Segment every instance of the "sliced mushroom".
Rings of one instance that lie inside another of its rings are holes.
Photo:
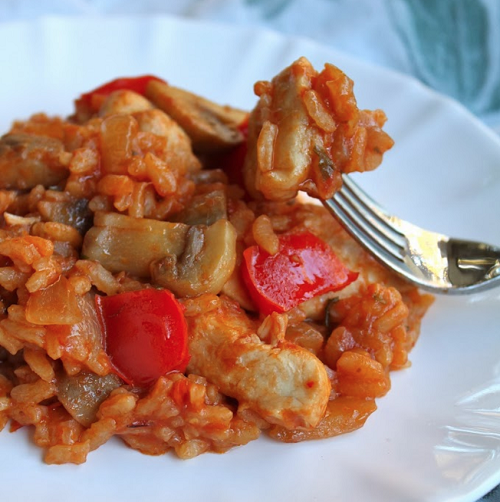
[[[73,197],[65,192],[57,192],[62,195],[55,200],[47,199],[42,200],[37,203],[37,209],[44,221],[57,222],[71,226],[83,234],[92,226],[92,214],[88,207],[88,200]]]
[[[117,273],[123,270],[136,277],[148,278],[150,274],[149,268],[151,263],[168,255],[181,255],[184,250],[184,244],[189,227],[181,223],[170,223],[149,219],[135,218],[115,213],[109,213],[97,212],[94,218],[94,225],[85,236],[82,250],[82,254],[89,259],[98,261],[107,269],[113,273]]]
[[[205,293],[218,294],[233,272],[236,261],[236,231],[229,221],[222,219],[209,226],[193,226],[189,228],[184,245],[184,250],[182,254],[170,254],[152,264],[151,271],[153,282],[159,285],[169,289],[177,295],[183,297],[191,297]]]
[[[207,153],[225,150],[243,142],[243,136],[238,127],[246,117],[246,112],[227,106],[222,106],[189,92],[158,81],[150,81],[146,89],[146,97],[152,101],[155,105],[164,111],[183,128],[192,140],[194,150],[203,153]]]
[[[175,216],[175,220],[190,225],[211,225],[221,219],[227,219],[227,198],[224,190],[220,189],[214,189],[212,191],[195,195],[191,200],[189,205],[181,212]]]
[[[64,151],[63,143],[59,140],[54,138],[18,133],[20,134],[7,134],[0,138],[0,188],[11,189],[30,189],[38,185],[46,187],[57,185],[69,175],[69,170],[60,162],[61,155]]]
[[[124,271],[136,277],[147,278],[152,277],[154,283],[167,288],[179,296],[192,296],[204,293],[218,293],[233,271],[236,259],[236,230],[225,218],[209,226],[200,225],[191,227],[182,223],[175,223],[146,219],[135,218],[115,213],[97,212],[94,220],[94,225],[87,233],[84,240],[82,254],[89,259],[98,261],[107,269],[113,273]]]
[[[122,385],[120,378],[113,374],[109,374],[104,376],[99,376],[91,372],[86,371],[82,371],[76,375],[70,376],[64,373],[60,374],[57,379],[57,395],[60,402],[72,417],[87,428],[96,420],[96,415],[100,405],[109,395],[114,390]]]

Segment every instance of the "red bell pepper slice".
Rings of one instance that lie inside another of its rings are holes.
[[[183,313],[183,307],[168,290],[145,289],[108,296],[95,295],[95,303],[104,338],[104,347],[117,374],[127,383],[137,386],[150,386],[161,376],[169,372],[177,370],[183,372],[189,360],[187,340],[187,326]]]
[[[153,80],[163,82],[165,81],[153,75],[143,75],[145,76],[131,77],[121,77],[106,83],[86,93],[84,93],[76,100],[77,106],[85,106],[93,111],[97,111],[104,98],[113,92],[119,90],[129,90],[145,96],[147,84]]]
[[[329,246],[322,240],[308,231],[299,233],[285,234],[279,236],[279,250],[277,254],[271,255],[256,245],[248,248],[243,252],[242,276],[252,299],[261,313],[267,315],[274,311],[282,313],[313,297],[329,292],[342,289],[358,278],[358,273],[350,271],[340,260]]]

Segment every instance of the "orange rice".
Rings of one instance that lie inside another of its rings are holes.
[[[408,356],[418,339],[421,320],[433,300],[385,270],[360,248],[321,205],[302,203],[297,196],[272,201],[258,195],[259,184],[247,187],[255,167],[247,170],[247,186],[232,182],[235,175],[220,168],[230,159],[235,159],[243,141],[239,127],[249,114],[227,107],[224,118],[237,139],[221,144],[201,141],[172,110],[166,112],[157,98],[118,91],[105,98],[98,96],[91,105],[79,101],[74,115],[67,119],[38,114],[16,123],[0,142],[0,428],[32,427],[34,444],[45,449],[45,463],[85,463],[88,454],[115,436],[142,453],[158,456],[171,450],[184,460],[206,452],[222,453],[258,438],[263,431],[279,441],[290,442],[331,437],[360,428],[376,407],[375,401],[390,390],[390,372],[410,366]],[[174,292],[182,306],[189,330],[204,329],[210,319],[229,326],[237,318],[242,330],[267,347],[293,347],[311,353],[328,375],[329,397],[321,419],[315,427],[288,427],[224,391],[204,373],[174,371],[159,377],[150,387],[130,386],[117,375],[105,347],[93,299],[95,294],[112,295],[159,286],[147,263],[163,259],[161,246],[155,251],[166,221],[186,232],[193,226],[204,231],[222,219],[235,230],[234,270],[222,279],[212,278],[209,285],[181,283]],[[239,276],[243,250],[254,244],[272,254],[279,252],[278,236],[306,229],[327,243],[347,267],[359,273],[358,279],[341,291],[319,295],[281,314],[260,315]],[[325,145],[301,189],[322,197],[338,187],[338,171],[330,170],[334,179],[321,180],[319,172],[328,152],[345,164],[345,171],[373,169],[392,142],[381,130],[383,112],[358,111],[351,85],[328,85],[336,69],[328,68],[304,96],[304,109],[311,119],[309,127],[321,132]],[[270,114],[281,79],[256,85],[262,104],[250,116],[247,162],[261,162],[262,172],[274,169],[273,142],[282,141],[282,123],[263,120],[262,102]],[[119,237],[112,256],[97,259],[97,237],[105,234]],[[197,107],[213,106],[195,97]]]

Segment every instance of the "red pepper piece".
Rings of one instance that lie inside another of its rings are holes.
[[[329,246],[322,240],[309,232],[305,231],[300,233],[286,234],[279,236],[279,250],[277,254],[271,255],[256,245],[248,248],[243,252],[242,276],[251,297],[261,313],[267,315],[274,311],[279,312],[285,312],[311,298],[325,293],[342,289],[358,278],[358,273],[350,271],[340,260]]]
[[[183,306],[177,301],[172,293],[166,290],[146,289],[109,296],[96,295],[95,302],[104,338],[105,349],[118,375],[127,383],[138,386],[149,386],[166,373],[177,370],[183,372],[189,360],[187,341],[187,326],[183,313]]]

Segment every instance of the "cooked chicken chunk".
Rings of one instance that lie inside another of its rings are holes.
[[[329,380],[323,364],[309,351],[289,342],[278,342],[276,346],[263,343],[256,333],[256,326],[239,307],[236,303],[223,296],[219,307],[207,313],[188,317],[190,361],[188,367],[189,372],[201,374],[218,386],[222,392],[238,400],[241,409],[250,409],[270,423],[278,424],[287,428],[311,428],[316,426],[324,415],[331,389]]]
[[[139,112],[133,115],[138,122],[140,131],[152,133],[165,138],[165,145],[161,157],[167,164],[170,169],[175,169],[176,172],[180,174],[197,171],[201,168],[201,164],[199,160],[193,153],[190,138],[178,124],[162,111],[158,109],[152,109]]]
[[[155,107],[145,98],[141,95],[129,90],[123,89],[121,90],[117,90],[111,93],[103,102],[99,110],[99,117],[105,117],[110,116],[118,113],[129,114],[139,113],[144,111],[151,110]]]

